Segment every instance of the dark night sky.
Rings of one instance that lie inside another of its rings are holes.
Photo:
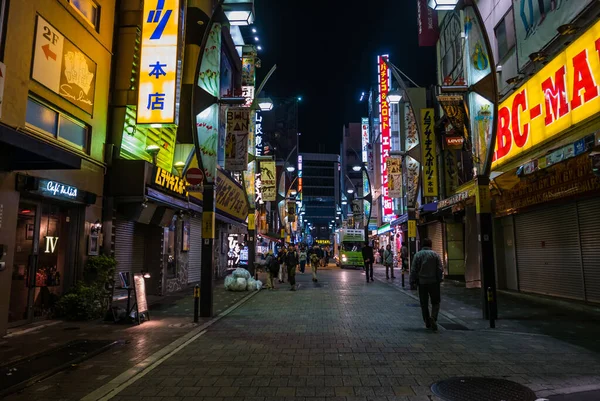
[[[360,122],[360,118],[366,115],[367,106],[358,102],[361,91],[368,91],[369,85],[376,82],[376,54],[390,54],[390,60],[422,87],[435,83],[435,47],[418,47],[416,0],[380,0],[362,1],[322,0],[255,0],[256,14],[256,26],[263,50],[258,53],[263,65],[257,76],[259,84],[273,64],[277,64],[277,70],[265,87],[265,92],[270,96],[283,97],[302,95],[303,100],[300,106],[299,119],[302,152],[317,151],[317,143],[325,143],[325,152],[338,154],[343,125],[352,122]]]

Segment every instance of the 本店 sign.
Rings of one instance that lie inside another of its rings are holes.
[[[179,14],[180,0],[145,0],[143,9],[141,51],[137,113],[137,124],[172,124],[176,122],[176,112],[175,108],[177,91],[176,84],[177,80],[178,44],[180,18]]]
[[[381,165],[383,189],[383,198],[382,207],[384,220],[390,220],[390,216],[393,215],[393,209],[392,200],[389,195],[388,176],[386,161],[389,156],[391,149],[390,105],[387,99],[389,91],[390,74],[388,66],[386,62],[389,56],[383,55],[378,57],[378,71],[379,95],[379,110],[380,120],[381,142]]]
[[[226,115],[227,128],[226,131],[225,156],[225,167],[227,171],[239,172],[247,170],[248,161],[248,143],[250,116],[250,110],[247,108],[228,108]]]
[[[185,178],[175,175],[159,167],[155,167],[154,172],[153,185],[161,189],[167,190],[181,196],[187,196],[188,194],[186,189],[189,185]]]
[[[422,109],[421,112],[422,136],[421,141],[423,172],[423,195],[433,197],[438,196],[437,161],[437,153],[435,137],[433,129],[434,109]]]
[[[600,22],[598,22],[550,62],[540,71],[503,102],[499,105],[497,141],[492,168],[496,168],[556,136],[562,132],[596,114],[600,108],[600,94],[598,86],[600,79]]]
[[[87,113],[91,115],[93,112],[97,64],[86,55],[42,17],[38,15],[34,48],[33,65],[31,75],[33,79],[48,88]]]

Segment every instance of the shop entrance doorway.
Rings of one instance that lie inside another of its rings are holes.
[[[12,280],[8,322],[10,327],[29,323],[35,320],[50,317],[57,299],[62,295],[64,288],[65,267],[67,258],[68,240],[68,209],[58,205],[25,201],[19,203],[17,226],[15,237],[15,254],[12,273]]]

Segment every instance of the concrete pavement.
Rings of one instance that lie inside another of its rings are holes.
[[[330,270],[321,272],[318,285],[310,282],[310,274],[298,275],[299,290],[291,293],[285,285],[276,291],[263,291],[158,365],[133,378],[123,390],[112,399],[116,401],[150,400],[155,401],[301,401],[435,400],[429,388],[434,381],[457,376],[485,376],[508,379],[526,385],[542,396],[558,393],[561,389],[600,388],[600,358],[595,353],[548,336],[502,332],[442,330],[436,334],[424,329],[419,309],[413,299],[389,285],[378,282],[366,284],[362,271]]]

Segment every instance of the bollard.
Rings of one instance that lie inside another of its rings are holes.
[[[194,288],[194,323],[198,323],[199,315],[199,306],[200,292],[200,288],[197,284]]]
[[[492,305],[494,301],[493,297],[493,293],[491,287],[488,287],[487,292],[487,296],[488,312],[490,323],[490,328],[495,328],[495,317],[493,316],[492,309]]]

